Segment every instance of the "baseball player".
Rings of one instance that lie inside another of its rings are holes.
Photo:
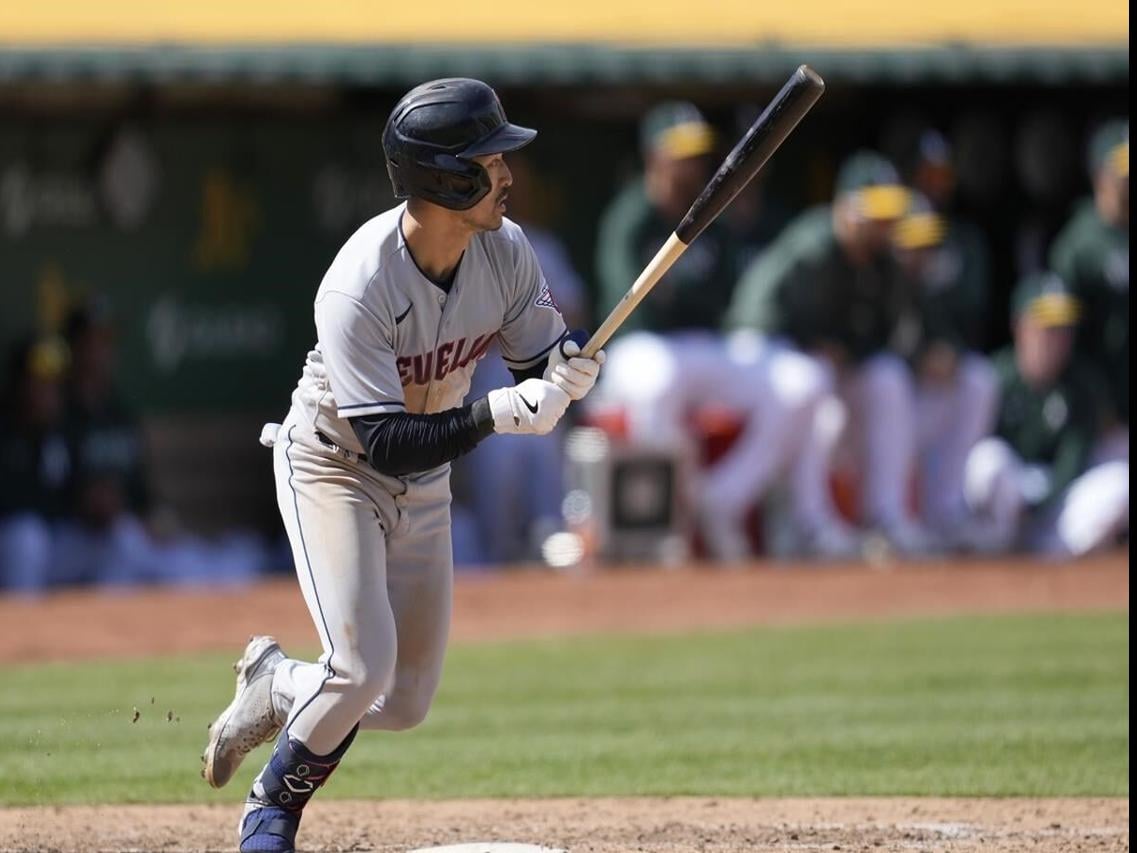
[[[288,659],[271,637],[253,637],[237,665],[237,695],[211,726],[202,775],[214,788],[227,784],[246,752],[279,732],[271,757],[249,791],[240,831],[240,851],[292,851],[303,808],[340,762],[360,728],[404,730],[424,720],[439,681],[450,620],[452,575],[449,462],[492,434],[547,434],[569,407],[593,387],[604,355],[584,359],[571,341],[532,250],[517,226],[503,217],[512,177],[502,155],[528,144],[537,132],[508,123],[495,91],[479,80],[441,79],[414,88],[397,103],[384,128],[383,147],[395,196],[407,202],[368,221],[341,247],[314,299],[318,342],[309,354],[284,424],[267,426],[262,442],[272,445],[279,507],[293,551],[299,583],[324,649],[318,663]],[[476,364],[495,337],[518,382],[462,406]]]
[[[1050,257],[1051,267],[1067,282],[1085,309],[1085,315],[1077,333],[1075,345],[1076,352],[1095,366],[1106,379],[1110,407],[1104,428],[1106,440],[1099,447],[1099,457],[1128,460],[1129,386],[1129,228],[1128,120],[1120,119],[1106,123],[1096,130],[1090,142],[1089,163],[1093,186],[1093,198],[1082,202],[1072,218],[1055,240]]]
[[[1128,529],[1129,503],[1129,460],[1114,460],[1093,465],[1091,456],[1098,433],[1104,395],[1101,378],[1090,363],[1076,355],[1074,341],[1083,306],[1064,281],[1052,273],[1034,273],[1020,282],[1013,296],[1014,345],[994,356],[1000,382],[1000,402],[995,435],[979,442],[968,456],[965,478],[967,498],[975,514],[972,524],[986,531],[1004,550],[1020,546],[1054,557],[1079,556],[1107,546]]]
[[[741,249],[725,224],[716,222],[680,257],[613,343],[601,390],[606,401],[620,403],[628,413],[629,439],[639,444],[685,445],[689,440],[687,419],[691,410],[710,403],[726,405],[743,416],[743,430],[728,452],[703,471],[690,496],[705,547],[714,559],[739,562],[752,554],[745,518],[750,507],[787,476],[825,391],[823,376],[804,357],[751,336],[725,340],[720,326],[740,271]],[[645,118],[641,131],[646,173],[616,198],[602,218],[597,255],[601,297],[605,310],[616,304],[640,270],[662,244],[706,183],[714,141],[712,129],[692,103],[669,103],[658,106]],[[791,488],[791,499],[801,493]]]
[[[875,528],[900,552],[918,554],[932,548],[932,538],[913,517],[905,498],[915,453],[914,392],[912,374],[904,358],[910,346],[905,321],[915,297],[892,254],[894,227],[907,210],[911,198],[891,163],[872,151],[854,153],[838,171],[835,203],[801,213],[745,273],[734,294],[727,321],[730,326],[757,331],[812,358],[826,372],[848,415],[849,432],[862,472],[862,520]],[[820,444],[806,456],[812,461],[797,488],[812,490],[814,507],[823,506],[827,486],[825,461],[816,459],[828,445]]]
[[[974,445],[991,432],[997,406],[998,382],[992,362],[981,352],[978,333],[987,301],[986,272],[983,253],[969,228],[939,213],[922,193],[913,193],[912,204],[894,232],[899,260],[919,290],[920,340],[909,357],[915,378],[915,417],[920,511],[924,521],[936,533],[945,549],[983,552],[991,544],[968,519],[963,483],[967,457]]]

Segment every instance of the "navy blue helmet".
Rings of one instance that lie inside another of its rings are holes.
[[[495,90],[481,81],[465,78],[448,78],[428,82],[414,88],[398,102],[387,121],[383,135],[383,146],[395,198],[417,197],[450,209],[464,210],[474,206],[490,191],[491,183],[486,170],[471,158],[516,150],[531,142],[537,131],[509,123]]]

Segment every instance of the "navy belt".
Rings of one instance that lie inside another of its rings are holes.
[[[339,454],[350,461],[366,463],[368,457],[364,454],[355,452],[339,446],[321,431],[317,430],[315,434],[319,442],[333,451]]]

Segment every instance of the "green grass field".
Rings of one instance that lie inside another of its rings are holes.
[[[441,692],[427,724],[412,733],[364,733],[322,797],[444,797],[558,795],[1128,795],[1128,615],[980,618],[816,628],[789,628],[665,638],[595,638],[452,648]],[[0,669],[0,804],[229,801],[246,787],[268,752],[258,750],[226,792],[211,792],[197,774],[208,721],[231,699],[230,655]]]

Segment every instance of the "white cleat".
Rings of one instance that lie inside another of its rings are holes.
[[[211,787],[220,788],[229,782],[246,755],[258,746],[273,739],[283,724],[274,710],[271,695],[272,677],[276,668],[286,657],[276,640],[270,636],[255,636],[250,639],[241,658],[232,666],[237,674],[235,698],[211,725],[208,743],[202,757],[203,763],[202,776]]]

